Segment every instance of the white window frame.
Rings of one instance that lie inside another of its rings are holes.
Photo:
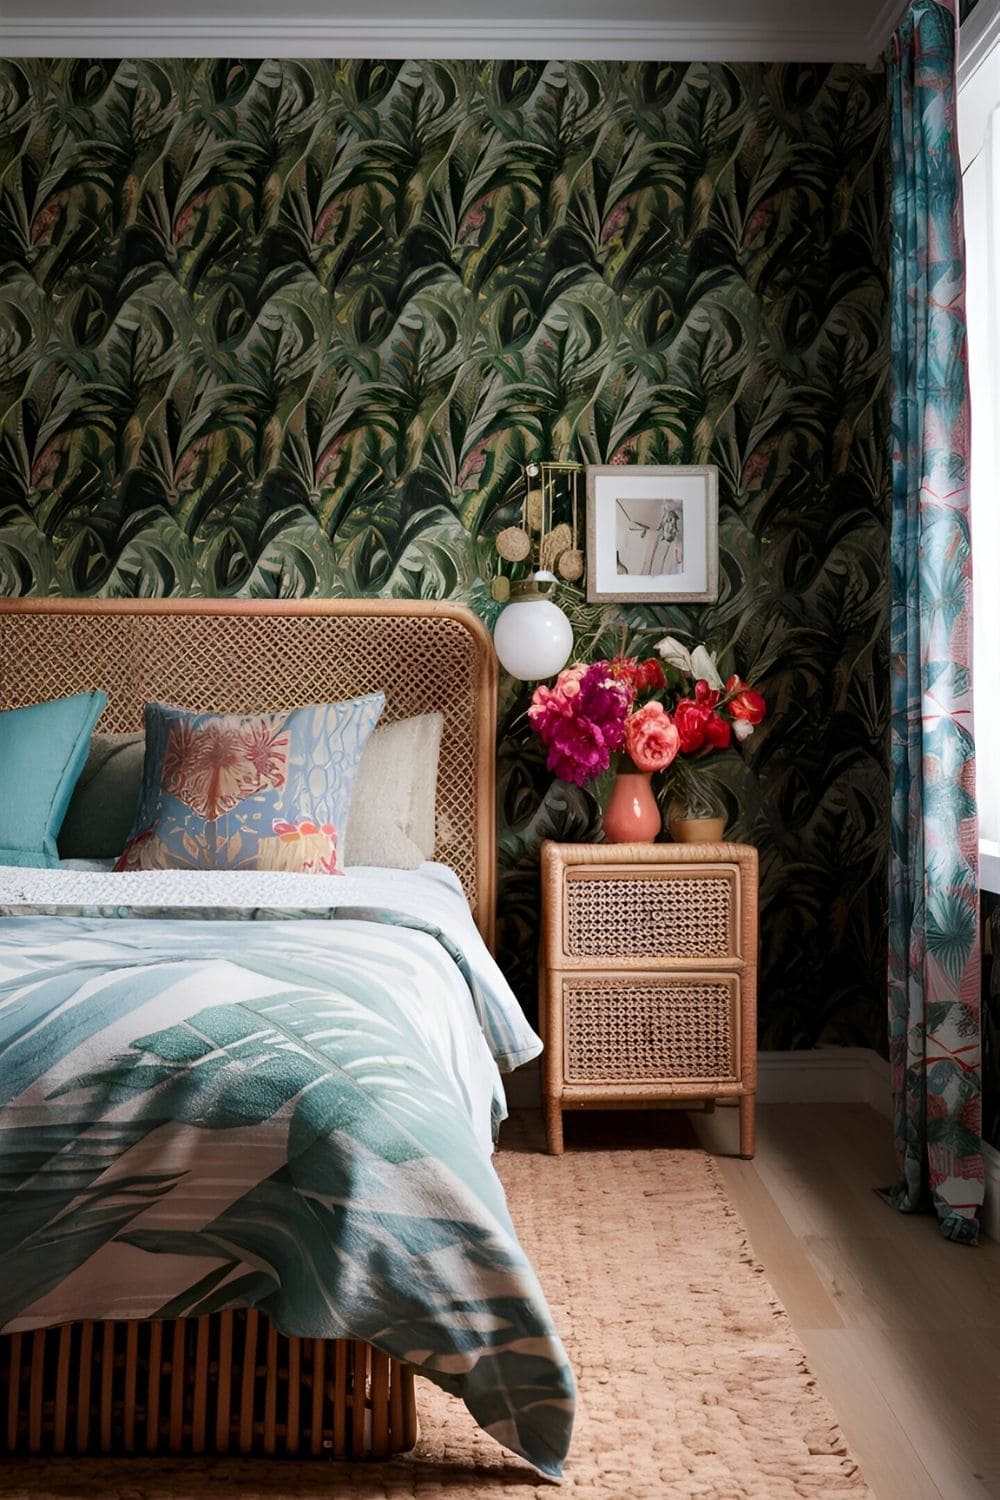
[[[1000,589],[997,576],[1000,571],[1000,0],[980,0],[961,30],[958,75],[958,130],[964,185],[967,251],[970,383],[972,392],[971,519],[974,567],[973,650],[977,752],[977,787],[980,821],[980,888],[1000,893]]]

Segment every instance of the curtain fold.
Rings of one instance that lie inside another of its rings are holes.
[[[934,0],[914,0],[893,41],[890,59],[893,242],[891,327],[893,462],[891,561],[891,839],[889,910],[889,1032],[900,1181],[886,1196],[908,1213],[934,1205],[943,1234],[957,1241],[974,1242],[982,1200],[980,984],[975,770],[971,704],[971,563],[968,478],[969,422],[960,172],[956,121],[954,6]]]

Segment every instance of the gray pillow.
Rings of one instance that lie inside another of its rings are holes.
[[[127,841],[139,799],[144,759],[144,734],[94,734],[91,738],[88,756],[58,836],[58,852],[61,859],[106,859],[118,857]]]
[[[435,799],[443,717],[439,712],[397,721],[377,729],[365,746],[354,784],[342,851],[342,864],[411,869],[433,857],[435,846]]]

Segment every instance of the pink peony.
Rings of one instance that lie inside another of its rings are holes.
[[[654,700],[630,715],[625,726],[625,747],[632,761],[639,770],[652,772],[665,769],[675,758],[679,749],[680,739],[678,731],[660,702]]]
[[[578,711],[578,701],[581,680],[589,669],[582,665],[575,665],[559,673],[553,688],[541,683],[534,690],[531,703],[527,712],[529,721],[546,745],[550,744],[553,730],[556,723]]]

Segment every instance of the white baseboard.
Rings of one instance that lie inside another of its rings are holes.
[[[758,1054],[758,1102],[765,1104],[792,1103],[850,1103],[867,1105],[887,1118],[892,1119],[892,1099],[889,1063],[870,1048],[829,1046],[808,1050],[762,1052]]]
[[[758,1101],[763,1104],[851,1103],[868,1105],[889,1120],[893,1113],[889,1063],[871,1048],[823,1047],[818,1049],[793,1051],[765,1051],[758,1054]],[[985,1198],[981,1219],[982,1232],[991,1239],[1000,1240],[1000,1152],[984,1143]],[[540,1068],[536,1061],[504,1079],[510,1108],[538,1108],[541,1103]]]

